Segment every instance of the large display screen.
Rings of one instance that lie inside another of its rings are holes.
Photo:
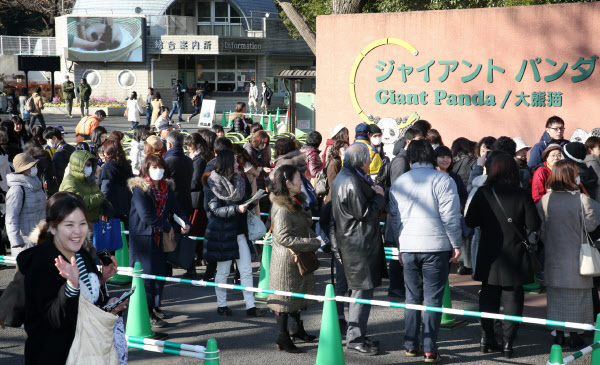
[[[67,59],[71,61],[104,62],[145,62],[145,18],[137,17],[90,17],[72,16],[67,19],[68,46]]]

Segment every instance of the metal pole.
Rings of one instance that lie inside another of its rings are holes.
[[[3,36],[0,36],[0,55],[4,55],[3,50]]]
[[[51,88],[52,92],[51,93],[52,97],[51,100],[54,100],[55,95],[55,91],[54,84],[55,83],[54,76],[54,71],[51,71]]]

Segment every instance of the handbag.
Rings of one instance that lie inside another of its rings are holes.
[[[327,162],[325,167],[317,173],[316,177],[315,190],[316,195],[320,196],[324,196],[328,194],[329,190],[329,188],[327,172],[328,167],[331,160]]]
[[[167,254],[167,261],[173,265],[180,268],[187,270],[191,268],[195,257],[197,242],[190,239],[186,236],[177,233],[175,238],[176,244],[175,249]]]
[[[267,232],[266,228],[264,224],[260,218],[253,213],[249,211],[247,220],[248,228],[248,236],[250,241],[254,241],[259,240],[264,238]]]
[[[177,247],[177,243],[176,239],[171,240],[169,234],[170,233],[164,232],[162,233],[163,239],[163,252],[167,253],[175,251]]]
[[[121,232],[121,220],[112,217],[108,222],[100,220],[93,223],[93,246],[99,251],[106,249],[112,252],[116,251],[122,248],[123,244]]]
[[[593,245],[593,241],[588,234],[585,223],[585,212],[581,198],[581,193],[580,195],[580,200],[582,215],[583,232],[581,234],[580,261],[580,275],[587,277],[595,277],[600,276],[600,253]]]
[[[517,236],[525,246],[528,254],[531,267],[534,275],[540,272],[542,268],[542,266],[538,258],[537,259],[536,244],[534,243],[530,243],[521,233],[516,225],[513,221],[508,215],[502,205],[496,193],[494,188],[492,188],[493,194],[502,212],[507,220],[509,224],[517,234]]]
[[[289,249],[294,257],[294,261],[297,265],[301,276],[305,276],[314,272],[320,267],[320,263],[317,256],[315,252],[305,252],[295,253],[293,250]]]

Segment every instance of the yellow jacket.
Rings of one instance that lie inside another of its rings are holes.
[[[360,139],[362,140],[357,140],[354,142],[358,143],[362,143],[366,145],[369,150],[371,159],[371,162],[369,170],[369,175],[373,175],[378,173],[383,164],[381,156],[379,154],[374,148],[369,141]]]

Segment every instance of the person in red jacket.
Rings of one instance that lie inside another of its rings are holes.
[[[562,147],[558,144],[549,144],[542,154],[542,161],[544,161],[534,172],[532,183],[532,196],[535,204],[547,193],[546,183],[551,173],[552,168],[556,162],[562,159]]]

